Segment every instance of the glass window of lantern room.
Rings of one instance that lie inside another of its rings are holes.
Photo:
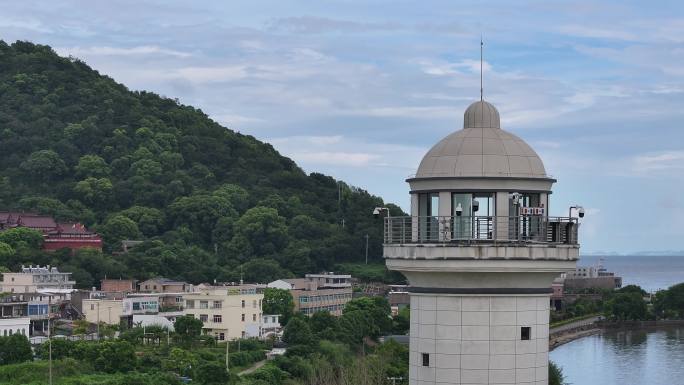
[[[513,205],[513,201],[509,200],[509,212],[511,217],[518,217],[514,219],[510,218],[516,222],[510,226],[509,231],[513,230],[518,238],[525,240],[534,240],[544,235],[543,222],[540,216],[524,215],[520,215],[520,209],[524,207],[541,207],[540,197],[540,193],[522,193],[517,206]]]
[[[494,194],[492,193],[479,193],[473,195],[473,200],[478,201],[478,210],[473,212],[473,216],[494,216],[495,207]]]
[[[473,194],[469,193],[452,193],[452,212],[451,214],[453,219],[452,230],[452,239],[468,239],[472,238],[472,208]],[[456,212],[459,205],[462,210],[460,215]]]
[[[494,193],[478,193],[473,195],[473,236],[477,239],[492,239],[494,235],[494,227],[495,205]]]
[[[421,193],[419,196],[419,208],[418,212],[419,220],[419,226],[420,240],[424,242],[429,241],[437,241],[439,228],[438,224],[439,202],[439,193]]]

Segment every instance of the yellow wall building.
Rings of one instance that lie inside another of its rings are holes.
[[[123,313],[123,300],[103,299],[83,299],[82,310],[86,320],[92,323],[96,323],[100,322],[112,325],[119,325],[121,317]]]
[[[261,333],[260,327],[261,323],[263,295],[259,287],[252,285],[243,285],[239,286],[211,286],[198,288],[196,292],[184,294],[184,313],[199,319],[204,323],[203,334],[211,335],[220,341],[240,338],[259,337]]]

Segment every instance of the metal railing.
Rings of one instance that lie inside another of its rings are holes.
[[[525,242],[571,244],[577,244],[578,218],[537,216],[431,216],[425,217],[411,216],[385,218],[384,237],[384,244],[446,243],[451,242],[455,243],[474,242]]]

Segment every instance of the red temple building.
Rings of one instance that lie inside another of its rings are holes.
[[[24,227],[40,231],[44,238],[43,249],[47,251],[52,251],[67,248],[71,249],[92,248],[102,250],[102,239],[98,234],[90,231],[82,224],[73,222],[57,223],[52,217],[30,213],[6,212],[0,212],[0,231],[18,227]]]

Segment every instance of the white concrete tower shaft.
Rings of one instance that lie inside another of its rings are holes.
[[[389,269],[402,272],[408,278],[411,297],[410,363],[409,385],[486,384],[548,384],[548,350],[549,306],[552,280],[561,273],[574,269],[579,255],[578,232],[579,218],[548,217],[549,198],[554,180],[547,175],[542,161],[533,149],[518,137],[501,129],[499,114],[494,106],[484,101],[478,101],[469,106],[464,115],[464,128],[443,138],[423,158],[415,177],[409,179],[411,199],[411,215],[406,217],[389,217],[385,219],[384,255]]]

